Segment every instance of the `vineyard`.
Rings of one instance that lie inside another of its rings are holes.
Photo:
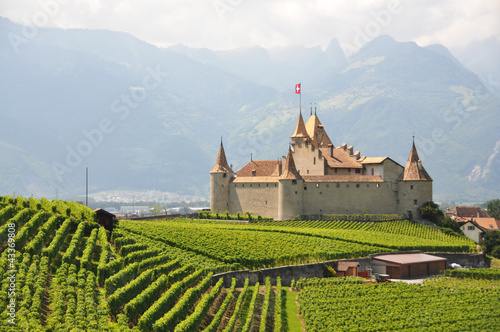
[[[0,330],[37,331],[69,331],[73,330],[106,331],[134,330],[139,331],[287,331],[286,309],[284,305],[287,292],[282,291],[280,279],[275,283],[267,278],[263,284],[251,286],[247,280],[242,288],[237,288],[235,279],[230,288],[224,288],[221,280],[212,280],[215,273],[243,269],[257,269],[267,267],[366,256],[371,253],[411,249],[470,252],[476,248],[470,240],[446,235],[430,228],[405,221],[378,223],[349,222],[345,221],[235,223],[182,219],[155,221],[122,221],[112,234],[96,223],[93,211],[77,203],[55,200],[0,197],[0,309],[1,315]],[[302,281],[297,284],[307,293],[310,288]],[[315,322],[317,318],[308,313],[306,323]],[[460,275],[461,281],[470,277]]]
[[[500,331],[500,280],[482,279],[480,273],[473,279],[469,277],[458,278],[442,277],[425,280],[424,285],[400,283],[362,284],[363,281],[352,277],[341,280],[337,278],[320,280],[316,279],[300,280],[297,286],[300,290],[300,309],[306,323],[306,328],[308,332],[353,330],[351,331]]]

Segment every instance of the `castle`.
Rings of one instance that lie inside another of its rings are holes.
[[[432,179],[421,164],[414,142],[407,162],[404,167],[388,157],[369,157],[361,156],[359,151],[353,152],[353,147],[343,144],[339,147],[334,146],[316,114],[311,114],[306,124],[300,114],[294,131],[292,135],[288,155],[280,160],[261,160],[251,161],[235,173],[228,164],[222,142],[219,151],[216,163],[210,174],[210,210],[235,214],[239,211],[267,217],[272,217],[276,220],[292,220],[296,215],[316,216],[322,214],[351,214],[355,213],[388,214],[404,215],[408,217],[418,216],[417,208],[428,201],[432,201]]]

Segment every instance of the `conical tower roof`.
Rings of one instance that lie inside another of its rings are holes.
[[[426,171],[421,162],[418,155],[416,147],[414,141],[412,147],[412,148],[407,162],[405,166],[404,171],[400,179],[405,180],[419,180],[432,181],[432,179]]]
[[[300,112],[297,122],[295,130],[292,136],[291,136],[292,138],[297,137],[308,137],[307,131],[305,126],[303,118],[301,113]]]
[[[225,153],[223,146],[222,140],[221,138],[221,143],[216,163],[214,167],[211,171],[211,173],[221,172],[232,173],[233,173],[232,169],[228,165]]]
[[[311,139],[312,144],[317,147],[327,147],[329,144],[333,144],[329,138],[324,128],[316,114],[310,116],[310,117],[305,125],[306,130],[308,135]]]
[[[291,149],[289,149],[288,154],[284,168],[282,173],[279,179],[301,179],[301,177],[296,168],[295,165],[292,154]]]

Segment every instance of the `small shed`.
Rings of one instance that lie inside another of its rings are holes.
[[[440,271],[445,271],[447,259],[427,254],[419,253],[410,253],[408,254],[390,254],[386,255],[372,256],[372,267],[374,273],[388,274],[393,279],[407,279],[422,278],[434,275],[440,274]]]
[[[337,277],[350,276],[357,276],[358,274],[358,269],[361,265],[357,262],[352,262],[340,261],[339,263],[338,261],[337,270],[336,268],[337,273],[336,275]]]
[[[116,216],[113,214],[103,209],[99,208],[94,210],[96,214],[96,222],[100,225],[102,226],[111,233],[112,233],[116,220]]]

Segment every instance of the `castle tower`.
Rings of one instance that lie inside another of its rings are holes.
[[[419,158],[414,141],[413,143],[411,151],[403,172],[398,179],[399,185],[398,196],[399,206],[398,210],[399,214],[403,214],[410,218],[414,217],[418,217],[418,208],[428,201],[432,201],[432,179],[423,166],[421,161]]]
[[[223,146],[222,139],[216,163],[214,167],[210,172],[210,208],[213,213],[218,209],[221,213],[229,210],[229,197],[230,183],[234,176],[234,173],[228,164]]]
[[[285,165],[282,173],[279,178],[278,197],[278,220],[293,220],[294,217],[302,213],[303,209],[303,187],[304,181],[298,172],[297,172],[293,158],[291,149],[289,149]]]

